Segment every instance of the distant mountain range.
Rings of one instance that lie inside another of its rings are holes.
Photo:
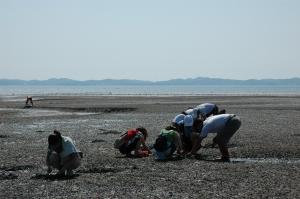
[[[81,81],[63,78],[54,78],[46,80],[29,80],[7,79],[0,79],[0,85],[60,85],[118,85],[246,85],[244,86],[251,85],[300,85],[300,78],[280,79],[257,79],[241,80],[225,79],[217,78],[197,77],[199,78],[175,79],[164,81],[146,81],[140,80],[120,79],[116,80],[112,79],[96,80],[91,80]]]

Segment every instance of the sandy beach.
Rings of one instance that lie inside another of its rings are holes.
[[[300,198],[300,96],[172,96],[165,97],[141,96],[34,96],[34,108],[23,110],[25,99],[2,99],[0,105],[0,198]],[[206,102],[212,102],[232,113],[240,116],[242,123],[241,127],[231,140],[228,148],[232,158],[232,163],[222,163],[212,161],[220,156],[218,148],[209,148],[213,135],[204,140],[204,148],[199,151],[201,159],[189,158],[165,162],[156,162],[152,156],[145,158],[125,158],[113,147],[113,143],[120,133],[137,126],[144,126],[149,132],[147,143],[152,144],[161,129],[169,124],[175,115],[188,108]],[[60,130],[62,134],[74,138],[77,147],[85,154],[81,165],[78,169],[75,176],[70,179],[49,179],[45,176],[47,168],[45,164],[45,159],[47,148],[47,137],[56,129]]]

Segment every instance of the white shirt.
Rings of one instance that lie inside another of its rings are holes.
[[[207,137],[208,133],[217,133],[221,131],[225,126],[228,120],[234,116],[234,114],[220,114],[222,115],[211,116],[206,119],[203,123],[203,127],[200,134],[200,137],[203,138]]]
[[[192,127],[193,125],[193,121],[194,123],[193,117],[191,115],[187,115],[184,117],[183,124],[184,122],[184,126],[188,127]]]
[[[204,103],[199,105],[196,107],[196,108],[201,115],[205,116],[210,113],[212,112],[212,111],[216,106],[215,104],[209,103]]]
[[[59,154],[61,158],[67,157],[69,155],[73,153],[75,153],[79,152],[76,148],[74,143],[72,139],[70,137],[62,136],[62,149],[63,149],[61,153]]]

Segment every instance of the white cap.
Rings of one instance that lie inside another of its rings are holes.
[[[193,126],[193,117],[190,115],[186,115],[184,118],[184,126]]]
[[[196,119],[198,115],[198,109],[196,108],[192,108],[194,109],[189,109],[184,112],[188,115],[190,115],[195,119]]]
[[[184,120],[185,115],[184,114],[180,114],[176,116],[172,121],[174,123],[178,124],[182,121]]]

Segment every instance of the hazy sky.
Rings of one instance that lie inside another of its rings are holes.
[[[279,78],[300,77],[300,0],[294,0],[150,0],[80,0],[0,0],[0,78],[39,79],[46,79],[54,77],[62,77],[80,80],[109,78],[118,79],[166,80],[174,78],[215,77],[238,79],[258,78]]]

